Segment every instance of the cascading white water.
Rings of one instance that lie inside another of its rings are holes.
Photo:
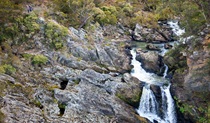
[[[165,97],[166,95],[166,101],[167,105],[166,112],[168,113],[165,113],[165,118],[167,122],[168,123],[176,123],[177,121],[176,117],[176,113],[174,103],[174,101],[170,93],[170,83],[167,87],[163,87],[162,85],[161,90],[161,92],[164,93]],[[165,110],[164,108],[163,110]],[[165,103],[165,100],[164,101]]]
[[[135,76],[136,77],[140,80],[144,82],[145,82],[145,86],[143,88],[142,94],[139,107],[137,111],[139,115],[146,118],[153,123],[156,121],[156,122],[161,123],[177,123],[176,112],[174,105],[174,102],[172,97],[170,93],[170,82],[169,80],[165,78],[167,76],[168,66],[164,64],[165,69],[163,77],[160,77],[155,74],[151,73],[147,73],[141,66],[141,63],[136,60],[136,54],[135,49],[132,49],[131,52],[133,58],[131,63],[134,67],[131,73],[131,75]],[[152,84],[159,86],[161,91],[161,104],[158,104],[158,102],[153,92],[150,88],[151,83]],[[173,30],[174,33],[178,36],[179,36],[184,33],[184,30],[180,29],[178,25],[178,22],[171,22],[173,21],[169,22],[168,23]],[[160,55],[164,56],[166,50],[162,49],[162,51]]]
[[[164,79],[167,75],[168,70],[168,66],[165,64],[164,63],[165,70],[163,76]]]
[[[135,49],[132,49],[131,51],[132,57],[133,55],[132,63],[131,63],[134,67],[131,74],[132,75],[136,77],[140,80],[145,82],[145,86],[143,88],[142,94],[139,107],[137,110],[138,114],[141,116],[146,118],[152,122],[157,121],[155,122],[162,123],[176,123],[176,118],[174,106],[173,101],[173,99],[170,94],[170,86],[169,82],[165,77],[167,74],[167,66],[165,66],[166,68],[163,77],[160,77],[155,74],[146,72],[141,66],[141,63],[136,60],[136,54]],[[151,83],[152,84],[159,86],[160,86],[161,90],[162,102],[162,107],[160,107],[156,98],[153,92],[150,88]],[[159,109],[162,108],[163,112],[162,114],[159,113]],[[167,87],[163,87],[164,86],[165,86]]]
[[[161,85],[167,83],[167,79],[166,81],[165,79],[161,77],[156,75],[156,74],[146,72],[141,66],[141,63],[140,62],[136,60],[136,52],[133,48],[133,50],[131,50],[131,53],[133,58],[131,62],[131,64],[135,67],[132,70],[131,75],[137,78],[142,81],[150,84]]]
[[[158,103],[155,96],[153,92],[150,88],[150,87],[149,83],[147,86],[146,84],[143,88],[142,95],[139,107],[137,110],[137,111],[140,116],[148,118],[148,121],[149,119],[152,123],[154,120],[159,122],[161,123],[165,123],[164,122],[161,118],[161,117],[158,116]]]
[[[169,26],[171,27],[173,32],[178,36],[181,36],[184,32],[185,34],[185,30],[180,28],[178,24],[178,21],[168,21]]]

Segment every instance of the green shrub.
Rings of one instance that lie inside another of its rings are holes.
[[[39,65],[46,64],[48,60],[48,58],[46,56],[42,55],[35,55],[32,60],[32,63],[35,64]]]
[[[173,19],[173,18],[175,14],[174,10],[170,7],[169,6],[165,6],[162,4],[156,7],[158,8],[155,10],[155,13],[159,15],[159,19],[162,20]]]
[[[0,66],[0,73],[5,73],[6,72],[3,66]]]
[[[33,34],[40,29],[40,25],[36,22],[38,20],[38,16],[33,12],[32,13],[25,17],[24,20],[24,25],[26,28],[28,32],[28,34]]]
[[[157,24],[159,17],[157,15],[150,12],[147,12],[139,11],[135,13],[134,12],[134,17],[130,20],[132,20],[132,25],[135,25],[137,23],[142,24],[140,25],[146,26],[150,28],[153,28],[158,26]]]
[[[56,22],[49,21],[51,22],[48,22],[46,26],[45,31],[46,40],[49,41],[51,47],[56,49],[57,50],[62,48],[63,46],[63,42],[68,34],[68,29],[65,27],[55,23]]]
[[[3,64],[5,65],[1,65],[0,68],[0,73],[12,74],[16,72],[16,70],[13,66],[8,64]]]
[[[92,9],[94,16],[95,21],[103,25],[106,24],[111,24],[113,25],[117,23],[117,11],[115,7],[113,6],[104,6],[100,8],[94,8]]]
[[[34,56],[31,54],[24,53],[23,56],[24,58],[28,60],[32,58]]]
[[[129,3],[126,3],[122,9],[123,11],[124,12],[129,15],[130,14],[131,14],[133,10],[133,6]]]

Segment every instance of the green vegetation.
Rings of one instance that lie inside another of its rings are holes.
[[[5,116],[0,110],[0,123],[4,123],[4,120]]]
[[[40,28],[40,26],[36,21],[38,20],[38,16],[33,12],[31,13],[24,18],[23,23],[23,24],[26,28],[25,32],[27,32],[29,34],[33,34],[37,32]]]
[[[24,53],[23,56],[25,59],[30,60],[33,56],[34,55],[30,54]]]
[[[32,63],[36,65],[37,64],[38,65],[42,65],[47,63],[48,59],[46,56],[42,55],[35,55],[32,60]]]
[[[51,48],[55,48],[57,50],[62,48],[63,47],[63,43],[65,39],[66,38],[68,33],[68,29],[67,28],[56,23],[56,22],[51,21],[47,23],[45,28],[45,32],[46,40],[48,40],[51,46]]]
[[[81,80],[80,78],[77,78],[72,80],[75,84],[79,84]]]
[[[33,102],[32,103],[36,106],[40,108],[42,108],[43,107],[40,101],[36,99],[31,101]]]
[[[8,64],[3,64],[5,65],[1,65],[0,68],[0,73],[5,73],[10,75],[11,74],[12,74],[16,72],[16,69],[12,66]]]
[[[165,63],[170,67],[168,68],[172,71],[175,71],[180,74],[183,73],[187,66],[186,56],[185,58],[182,54],[182,52],[185,52],[186,46],[185,44],[181,44],[177,46],[175,46],[175,48],[170,50],[165,54],[165,58],[164,59]]]

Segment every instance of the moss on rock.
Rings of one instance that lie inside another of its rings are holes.
[[[130,97],[129,97],[126,95],[122,93],[123,94],[117,93],[116,96],[128,104],[132,106],[137,108],[139,106],[140,94],[134,94],[134,96]]]

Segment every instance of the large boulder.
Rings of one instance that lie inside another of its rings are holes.
[[[140,61],[141,63],[141,65],[146,71],[160,74],[160,71],[163,66],[162,58],[159,54],[158,56],[158,53],[152,51],[144,52],[140,50],[141,51],[137,52],[136,60]]]
[[[144,84],[137,79],[138,78],[132,77],[129,73],[125,73],[123,76],[123,81],[125,81],[125,84],[122,84],[122,85],[118,87],[116,94],[116,96],[117,96],[121,99],[129,104],[134,107],[137,108],[139,107],[139,103],[142,89],[143,85]]]
[[[138,24],[136,24],[135,28],[132,35],[133,39],[137,41],[153,42],[165,42],[173,40],[171,39],[172,31],[171,33],[170,29],[166,28],[165,30],[165,28],[157,29],[152,29],[145,27],[142,26]]]

